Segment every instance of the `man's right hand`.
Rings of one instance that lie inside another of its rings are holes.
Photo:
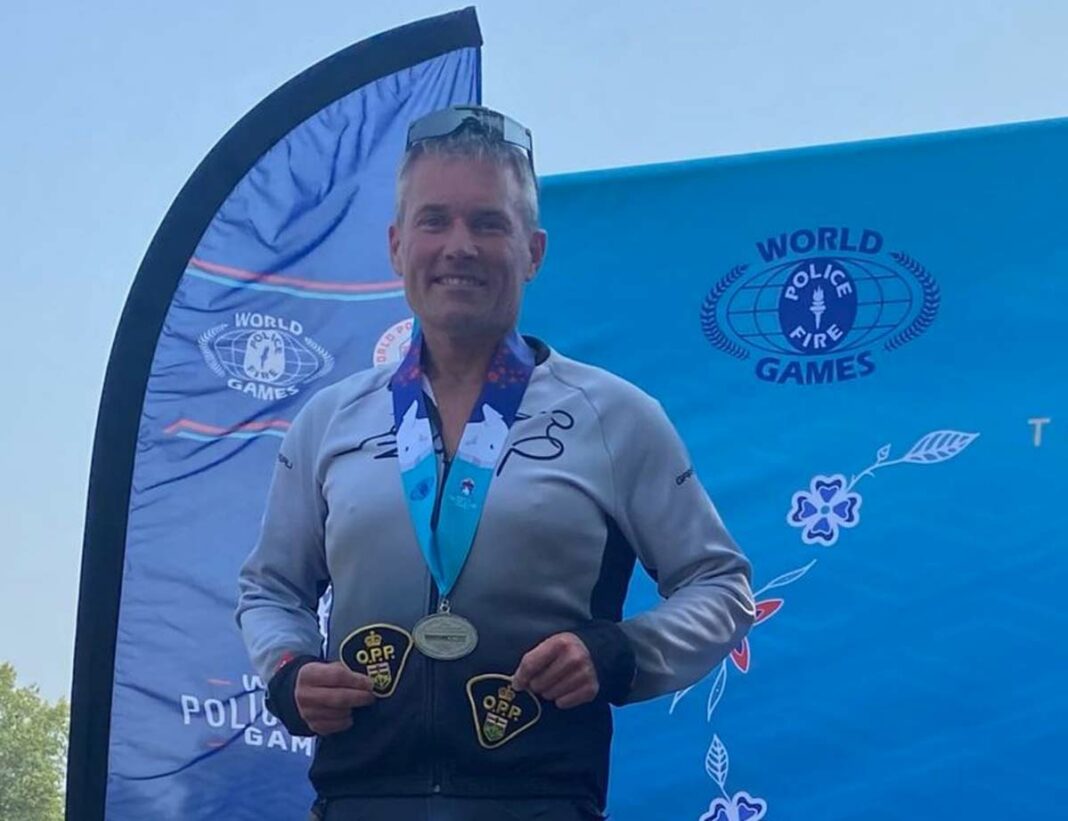
[[[356,673],[348,669],[341,661],[330,663],[310,662],[302,667],[298,673],[295,690],[295,701],[302,718],[317,735],[327,735],[343,731],[352,726],[352,709],[371,705],[375,700],[370,679],[365,675]]]

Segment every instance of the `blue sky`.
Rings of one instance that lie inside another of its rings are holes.
[[[85,497],[97,405],[107,357],[120,311],[142,255],[168,206],[198,162],[240,116],[295,73],[356,40],[412,20],[460,7],[461,3],[226,0],[168,4],[112,0],[103,4],[6,0],[0,8],[0,192],[0,234],[5,252],[0,304],[6,363],[0,381],[0,541],[5,559],[0,577],[0,661],[13,661],[23,682],[36,682],[50,698],[69,690]],[[484,99],[533,128],[541,173],[547,174],[950,129],[1068,115],[1068,5],[1061,0],[895,0],[891,3],[838,0],[735,2],[681,0],[669,3],[487,0],[477,4],[484,37]]]

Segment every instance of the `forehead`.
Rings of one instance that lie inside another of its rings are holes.
[[[519,185],[511,169],[487,159],[463,156],[431,155],[419,157],[409,169],[405,195],[408,207],[413,210],[425,205],[442,205],[454,208],[491,208],[510,210],[515,208],[519,194]]]

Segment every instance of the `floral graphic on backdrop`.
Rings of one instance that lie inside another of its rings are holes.
[[[902,458],[890,460],[891,445],[884,445],[877,453],[875,462],[847,482],[844,474],[817,475],[812,478],[808,489],[794,493],[786,519],[789,525],[802,529],[802,540],[807,544],[831,546],[837,543],[842,529],[852,528],[859,524],[862,496],[853,490],[862,478],[874,475],[875,471],[895,465],[906,464],[928,465],[942,462],[957,456],[980,435],[949,430],[939,430],[924,435]]]
[[[766,817],[767,803],[762,799],[751,796],[748,792],[742,791],[731,794],[726,788],[726,784],[729,768],[729,756],[726,748],[716,734],[705,756],[705,771],[719,788],[722,796],[713,799],[705,813],[697,821],[760,821]]]
[[[793,493],[785,522],[801,531],[801,539],[805,544],[830,547],[836,544],[844,531],[855,528],[861,521],[862,495],[855,489],[860,481],[887,467],[904,464],[929,465],[944,462],[959,455],[978,438],[980,434],[949,430],[937,430],[923,435],[902,457],[891,459],[891,444],[880,447],[871,465],[848,479],[843,473],[815,474],[806,488]],[[705,757],[705,771],[718,787],[721,794],[713,799],[697,821],[761,821],[767,813],[767,802],[744,791],[731,793],[725,787],[730,763],[728,753],[718,735],[714,735]],[[713,673],[705,711],[706,719],[709,723],[724,694],[730,665],[743,674],[749,672],[753,658],[750,637],[746,636]],[[817,563],[815,558],[807,564],[777,577],[754,593],[756,616],[753,627],[757,627],[779,612],[786,602],[782,596],[763,597],[768,591],[790,585],[802,578]],[[695,684],[674,694],[668,713],[674,713],[677,704],[699,685]]]

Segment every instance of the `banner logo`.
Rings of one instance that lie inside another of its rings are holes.
[[[207,366],[218,376],[225,379],[229,388],[263,401],[277,401],[297,394],[301,386],[330,372],[334,365],[334,356],[303,332],[303,326],[295,320],[252,312],[239,312],[234,315],[233,329],[226,323],[210,328],[198,338],[198,346]]]
[[[874,374],[879,353],[893,351],[922,335],[935,320],[940,304],[939,287],[931,274],[918,262],[902,252],[884,253],[883,235],[870,229],[819,227],[779,234],[757,242],[758,266],[754,271],[749,263],[736,265],[711,288],[702,305],[701,328],[712,347],[743,361],[756,354],[755,377],[771,383],[806,385],[847,381]]]
[[[372,362],[375,367],[386,364],[399,364],[407,354],[411,341],[414,320],[410,318],[396,323],[382,333],[374,348]]]
[[[267,708],[265,687],[261,677],[250,674],[242,674],[240,682],[227,678],[208,678],[207,682],[215,691],[214,696],[206,696],[201,693],[182,693],[179,697],[182,725],[197,733],[200,745],[210,750],[217,750],[238,743],[265,750],[277,750],[310,758],[313,756],[313,737],[293,737]]]

